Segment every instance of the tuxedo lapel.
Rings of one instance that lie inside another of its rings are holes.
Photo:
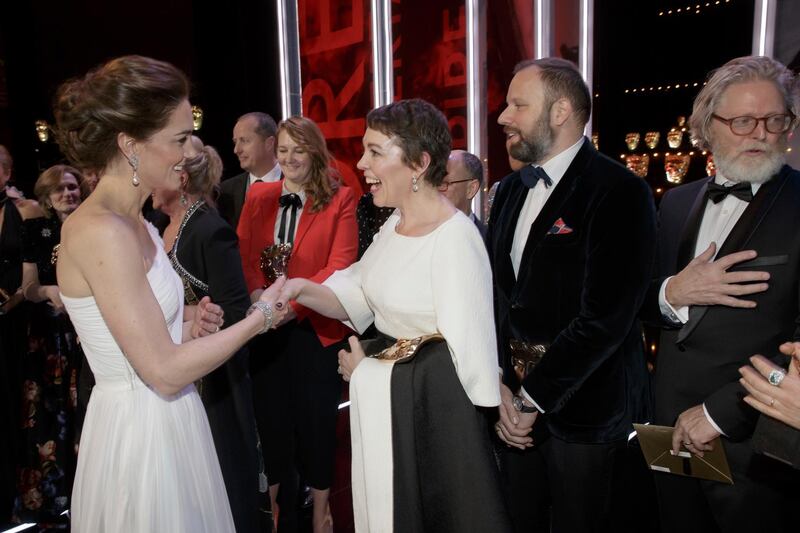
[[[681,234],[678,250],[676,267],[677,271],[682,270],[694,257],[695,250],[700,227],[707,202],[707,185],[713,179],[709,177],[705,179],[705,183],[699,188],[691,207]]]
[[[584,143],[579,151],[547,200],[541,211],[532,224],[521,258],[516,287],[524,286],[525,274],[531,270],[527,268],[533,254],[542,241],[559,217],[565,204],[569,200],[591,160],[595,155],[594,149],[584,139]],[[512,242],[514,231],[512,228]]]
[[[745,249],[752,236],[774,204],[788,177],[788,172],[783,171],[774,178],[762,185],[737,222],[724,242],[719,249],[716,257],[720,258],[731,253]],[[681,343],[692,333],[709,310],[710,306],[691,306],[689,313],[689,320],[679,331],[676,342]]]
[[[498,284],[508,290],[513,286],[515,278],[510,256],[517,220],[527,197],[529,189],[523,185],[518,171],[509,176],[508,191],[505,202],[496,212],[498,219],[497,224],[497,238],[493,239],[495,274]]]

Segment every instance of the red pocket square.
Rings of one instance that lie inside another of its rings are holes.
[[[564,222],[563,218],[559,218],[554,224],[548,232],[548,234],[555,235],[562,235],[572,233],[573,229]]]

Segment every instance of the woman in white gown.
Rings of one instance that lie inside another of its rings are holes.
[[[140,207],[155,188],[178,189],[192,123],[188,81],[180,71],[166,63],[133,55],[116,59],[81,78],[64,84],[57,95],[55,110],[60,147],[77,167],[98,169],[101,177],[96,189],[64,224],[56,271],[62,298],[80,338],[96,381],[86,415],[73,491],[72,530],[80,532],[226,532],[235,530],[205,411],[192,382],[218,367],[246,341],[269,328],[283,314],[273,302],[278,289],[265,292],[246,318],[220,332],[199,339],[197,325],[213,324],[218,308],[202,300],[194,322],[184,322],[183,291],[180,278],[174,273],[155,229],[143,221]]]
[[[367,117],[368,128],[363,139],[365,153],[357,165],[364,173],[376,206],[396,208],[359,262],[330,276],[321,286],[300,278],[286,281],[280,301],[294,300],[323,314],[343,321],[361,333],[374,321],[379,332],[393,340],[440,334],[446,342],[422,351],[408,364],[366,357],[354,336],[350,340],[352,352],[340,352],[340,372],[350,381],[352,458],[352,484],[356,532],[501,532],[510,530],[485,422],[477,407],[494,407],[500,403],[498,364],[493,315],[491,273],[487,253],[476,226],[444,197],[437,189],[445,177],[451,139],[444,115],[424,100],[405,100],[373,110]]]

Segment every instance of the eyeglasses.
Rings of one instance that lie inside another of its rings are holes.
[[[439,188],[439,190],[443,192],[448,190],[450,185],[451,185],[464,182],[468,182],[477,179],[475,178],[469,178],[467,179],[458,180],[450,181],[442,181],[438,188]]]
[[[782,134],[789,130],[796,116],[790,112],[788,113],[774,114],[763,117],[744,116],[740,116],[727,119],[714,114],[710,116],[729,126],[733,134],[740,136],[748,135],[755,130],[759,122],[763,121],[766,131],[773,134]]]

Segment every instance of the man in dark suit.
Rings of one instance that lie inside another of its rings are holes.
[[[484,240],[486,236],[486,225],[472,212],[472,200],[480,189],[483,183],[484,168],[479,158],[471,153],[463,150],[452,150],[449,156],[447,166],[447,173],[439,189],[451,202],[458,209],[470,218],[475,224]]]
[[[520,62],[508,90],[507,106],[498,120],[506,132],[510,156],[527,164],[503,179],[496,193],[489,222],[488,245],[494,274],[496,316],[502,375],[500,418],[494,429],[509,448],[503,455],[513,520],[517,531],[610,531],[613,486],[619,482],[620,459],[633,423],[647,416],[648,383],[643,344],[636,317],[648,287],[655,250],[655,212],[649,186],[619,164],[598,153],[582,134],[591,112],[590,92],[572,62],[550,58]]]
[[[234,152],[239,160],[243,173],[223,181],[220,186],[220,195],[217,202],[220,215],[236,230],[246,195],[252,185],[257,183],[279,181],[282,172],[276,160],[275,149],[277,125],[270,115],[260,112],[251,112],[240,117],[233,130]]]
[[[797,473],[773,460],[753,453],[749,443],[758,414],[741,400],[746,393],[737,370],[756,352],[783,363],[777,347],[784,341],[798,338],[800,263],[800,174],[784,164],[787,138],[796,122],[798,99],[793,75],[781,63],[765,57],[745,57],[732,60],[714,73],[695,99],[690,125],[697,148],[713,151],[717,171],[715,176],[681,186],[666,194],[660,206],[657,269],[642,313],[663,328],[656,370],[656,423],[674,427],[673,450],[683,447],[698,455],[711,448],[711,441],[720,435],[732,472],[734,485],[655,473],[663,531],[789,531],[787,521],[798,523],[787,511],[796,503],[800,484]]]

